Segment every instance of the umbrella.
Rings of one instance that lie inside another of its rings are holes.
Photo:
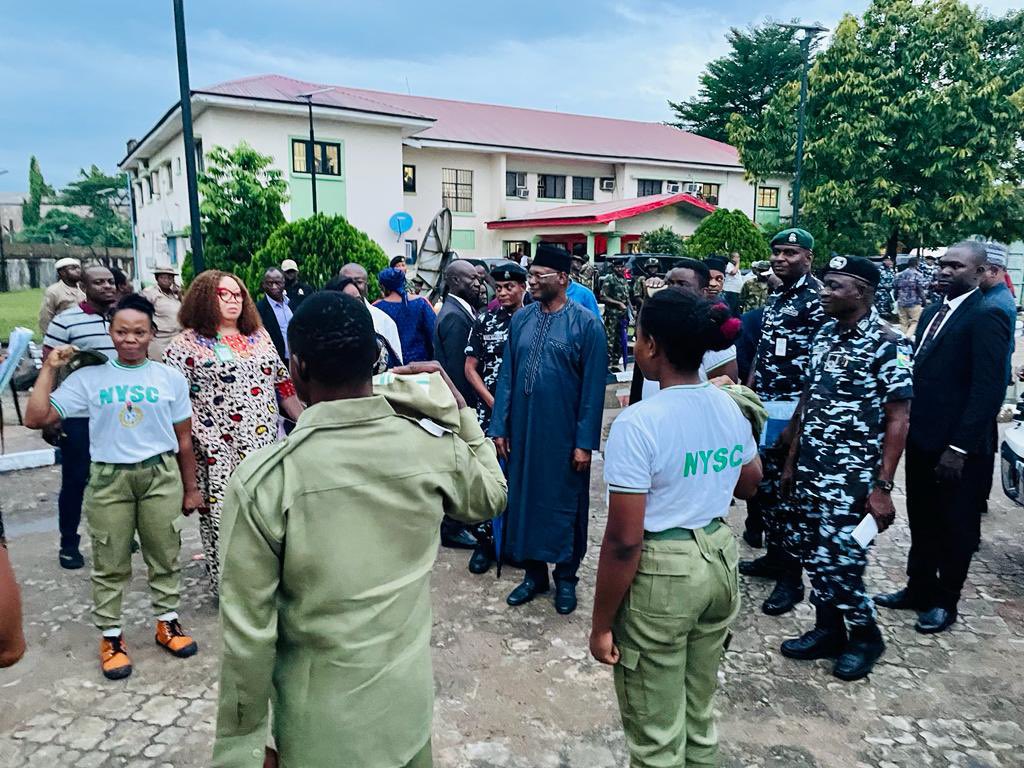
[[[503,564],[503,550],[504,544],[507,539],[508,511],[506,511],[492,521],[492,532],[494,543],[496,562],[496,578],[500,578]],[[499,458],[499,464],[507,480],[507,465],[505,460]]]

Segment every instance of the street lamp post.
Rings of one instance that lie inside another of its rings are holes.
[[[7,272],[6,254],[4,250],[3,233],[4,229],[2,219],[0,219],[0,292],[7,292],[9,289],[9,284]],[[0,169],[0,176],[8,173],[8,169]]]
[[[315,140],[313,118],[313,96],[333,90],[333,88],[322,88],[306,93],[298,94],[298,97],[306,100],[308,108],[309,144],[307,159],[307,164],[310,172],[311,178],[312,208],[314,217],[318,212],[316,178]]]
[[[800,198],[802,178],[806,105],[808,93],[808,76],[810,60],[810,48],[812,43],[817,35],[830,31],[818,23],[810,25],[794,24],[779,24],[780,27],[803,31],[804,34],[800,41],[803,60],[801,79],[801,86],[798,116],[795,169],[793,188],[793,203],[792,226],[796,227],[799,223]]]
[[[192,121],[191,100],[184,21],[183,0],[173,0],[181,110],[186,170],[186,179],[190,216],[193,272],[197,275],[205,270],[197,186],[195,146]]]

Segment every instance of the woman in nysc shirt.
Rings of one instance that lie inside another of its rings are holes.
[[[590,647],[596,660],[615,666],[615,686],[633,768],[717,765],[717,740],[712,707],[719,663],[729,626],[739,609],[737,552],[732,533],[723,522],[733,496],[748,498],[755,493],[762,473],[751,426],[730,395],[701,378],[699,370],[704,353],[729,347],[736,333],[726,308],[691,293],[665,289],[646,301],[639,317],[635,358],[645,377],[660,384],[660,393],[626,409],[613,423],[605,450],[605,474],[610,494],[608,520],[600,557]]]

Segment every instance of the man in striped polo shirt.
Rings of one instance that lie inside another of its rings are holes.
[[[55,348],[70,344],[81,350],[95,351],[114,359],[116,353],[109,331],[109,313],[117,297],[114,278],[110,270],[103,266],[91,266],[84,270],[81,281],[86,297],[81,303],[56,315],[46,330],[43,352],[44,358]],[[84,492],[88,480],[90,463],[88,418],[73,418],[62,421],[58,444],[61,450],[62,464],[62,483],[58,501],[60,539],[59,562],[62,568],[75,569],[83,567],[84,560],[79,550],[79,528]]]

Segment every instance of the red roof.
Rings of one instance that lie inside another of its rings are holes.
[[[495,220],[487,223],[488,229],[496,229],[577,225],[603,223],[628,218],[671,205],[684,204],[693,207],[701,217],[716,210],[716,206],[687,193],[668,193],[659,195],[589,204],[562,206],[533,213],[523,217]]]
[[[301,81],[277,75],[261,75],[197,89],[193,93],[275,101],[297,101],[299,94],[325,88],[332,90],[312,96],[314,105],[423,119],[433,119],[433,125],[417,133],[414,137],[439,141],[598,157],[694,163],[740,168],[737,151],[730,145],[695,135],[661,123],[643,122],[381,92]]]

